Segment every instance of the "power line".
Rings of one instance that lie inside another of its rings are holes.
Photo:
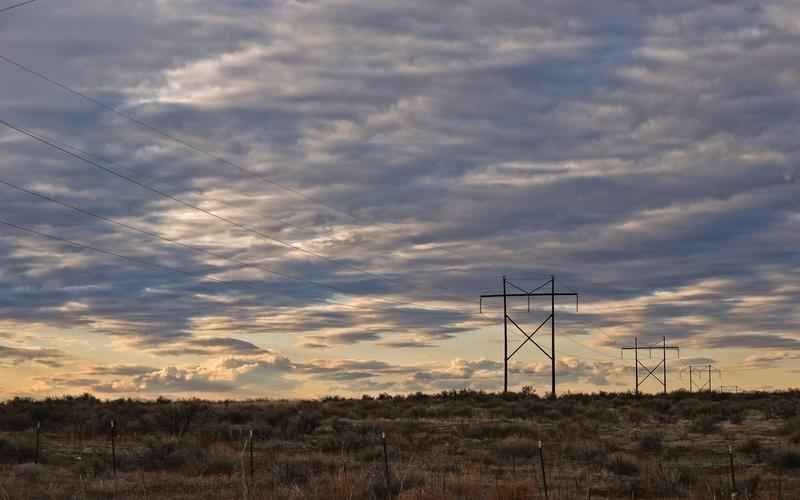
[[[593,348],[579,341],[570,335],[565,333],[562,333],[563,336],[575,344],[583,348],[605,357],[616,362],[617,358],[599,350]]]
[[[17,61],[0,54],[0,60],[12,65],[65,91],[81,98],[113,113],[143,128],[153,134],[160,136],[191,150],[236,169],[250,176],[284,190],[336,213],[342,214],[355,221],[359,220],[356,216],[308,196],[298,190],[272,180],[256,172],[217,155],[150,123],[146,122],[75,89]],[[389,276],[380,276],[380,279],[397,283],[404,284],[399,280]],[[433,285],[434,288],[447,291],[451,293],[454,291],[445,286]],[[392,229],[373,221],[369,222],[388,231]],[[467,299],[460,295],[451,295],[452,299],[457,297],[461,302]],[[375,276],[375,274],[353,266],[348,266]],[[437,272],[443,272],[440,268]]]
[[[36,1],[38,0],[26,0],[28,1],[21,2],[4,8],[0,8],[0,13],[4,13],[13,9],[27,5]]]
[[[234,168],[251,177],[281,189],[305,200],[327,209],[332,212],[342,214],[355,221],[359,220],[356,216],[311,197],[299,190],[272,180],[250,169],[233,162],[213,153],[156,126],[135,117],[103,102],[79,91],[67,85],[57,81],[40,72],[0,54],[0,59],[18,68],[66,91],[113,113],[159,136],[193,151],[208,157],[213,160]]]
[[[141,267],[152,267],[168,273],[174,273],[184,275],[196,279],[198,278],[194,272],[153,262],[108,250],[94,246],[40,231],[4,220],[0,218],[0,224],[13,228],[19,231],[62,243],[81,249],[121,259]],[[224,284],[226,284],[230,282],[211,276],[203,275],[202,279]],[[261,292],[263,291],[254,286],[247,283],[240,283],[240,285]],[[325,298],[323,304],[334,304],[345,305]],[[268,293],[278,293],[273,290]]]
[[[164,236],[156,232],[140,228],[130,224],[113,219],[56,199],[45,194],[30,190],[0,178],[0,184],[30,195],[64,207],[84,215],[96,218],[110,224],[122,227],[127,229],[189,250],[197,253],[201,253],[212,257],[229,261],[243,267],[257,268],[274,275],[290,280],[312,285],[346,295],[356,295],[354,293],[335,286],[279,272],[260,264],[243,261],[234,257],[230,257],[202,248],[187,244],[175,239]],[[332,301],[328,302],[352,308],[364,309],[363,307]]]
[[[140,266],[153,267],[169,272],[187,275],[193,277],[197,277],[192,272],[164,265],[117,253],[113,251],[102,249],[97,247],[72,240],[56,236],[0,219],[0,224],[31,234],[70,245],[83,250],[88,250],[97,253],[103,254],[125,260]],[[210,276],[204,276],[205,279],[221,283],[226,283],[226,281]]]
[[[339,262],[326,256],[274,237],[268,234],[193,204],[148,184],[144,183],[84,156],[28,130],[14,125],[0,118],[1,124],[47,146],[62,152],[72,157],[115,176],[146,190],[173,201],[193,210],[197,211],[264,239],[327,261],[338,266]],[[343,265],[354,270],[378,279],[386,279],[381,276],[353,265],[345,263]],[[385,302],[401,305],[410,305],[422,308],[420,304],[386,299],[378,299]]]

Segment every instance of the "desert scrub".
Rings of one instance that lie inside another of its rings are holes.
[[[717,432],[719,428],[719,417],[714,415],[699,415],[692,420],[690,427],[690,431],[695,433],[708,434]]]
[[[800,469],[800,448],[796,447],[787,447],[782,449],[781,449],[774,453],[771,459],[771,463],[776,467],[785,470],[796,470]]]
[[[32,462],[35,456],[35,448],[31,438],[19,436],[21,437],[4,437],[0,438],[0,463],[4,463],[11,464],[15,463]]]
[[[505,438],[495,444],[495,448],[498,454],[502,456],[520,458],[529,458],[534,456],[538,456],[538,442],[527,438]]]
[[[615,474],[625,476],[633,476],[638,475],[640,469],[636,458],[628,454],[622,453],[616,453],[610,456],[607,466],[608,470]]]
[[[741,452],[749,455],[758,456],[763,450],[761,442],[758,438],[752,437],[745,440],[742,444],[738,446],[738,450]]]
[[[655,453],[662,451],[664,438],[663,433],[656,431],[652,431],[648,432],[645,432],[639,440],[638,446],[641,451]]]

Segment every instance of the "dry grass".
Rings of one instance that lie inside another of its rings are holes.
[[[13,400],[0,406],[0,499],[332,499],[364,500],[393,498],[429,500],[545,498],[537,441],[542,440],[550,499],[677,498],[695,499],[732,498],[727,446],[736,448],[738,499],[800,499],[800,449],[795,439],[800,435],[800,392],[725,395],[676,393],[669,396],[634,398],[625,394],[575,395],[552,401],[529,395],[500,396],[464,391],[433,396],[384,397],[353,400],[334,398],[317,401],[178,402],[100,401],[88,396],[41,401]],[[117,476],[112,475],[108,422],[113,417],[117,423]],[[32,464],[35,421],[42,421],[41,465]],[[391,474],[390,485],[385,481],[381,432],[387,434]],[[249,455],[245,444],[250,429],[255,430],[254,477],[249,476]]]

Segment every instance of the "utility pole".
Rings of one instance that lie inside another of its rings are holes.
[[[694,392],[693,391],[693,377],[692,379],[693,374],[692,370],[692,366],[690,364],[689,368],[690,388],[690,393]]]
[[[634,343],[635,349],[634,347],[635,363],[635,375],[636,379],[635,390],[635,396],[639,397],[639,374],[638,370],[639,366],[638,355],[638,337],[634,338]]]
[[[667,394],[667,362],[666,353],[667,349],[666,344],[666,338],[664,335],[663,340],[663,356],[662,360],[663,366],[663,376],[664,394]]]
[[[556,369],[555,338],[556,330],[555,297],[560,296],[574,296],[576,300],[576,312],[578,308],[578,293],[556,292],[555,277],[551,276],[550,280],[531,290],[527,290],[515,284],[503,276],[502,281],[503,294],[485,294],[480,296],[480,309],[482,313],[482,303],[484,299],[503,298],[504,323],[504,394],[508,392],[508,363],[519,350],[529,341],[537,347],[551,362],[551,396],[556,398]],[[528,309],[530,313],[530,297],[551,297],[551,314],[531,333],[527,333],[508,313],[508,299],[517,297],[525,297],[528,301]],[[509,355],[508,351],[508,326],[509,322],[527,338]],[[549,352],[532,338],[549,322],[551,323],[551,347]],[[549,284],[551,292],[537,292]],[[507,286],[517,289],[519,293],[508,293]]]
[[[554,275],[551,275],[551,337],[551,394],[554,399],[556,396],[556,364],[555,341],[555,330],[556,326],[555,307],[555,279]],[[577,309],[577,297],[576,299],[576,311]]]
[[[507,280],[505,274],[503,277],[503,297],[504,319],[504,395],[508,392],[508,330],[507,320],[508,316],[507,309]]]
[[[639,396],[639,387],[651,376],[660,382],[663,388],[663,393],[667,395],[667,350],[675,350],[680,357],[680,348],[676,346],[668,346],[666,342],[666,337],[663,337],[661,346],[639,346],[638,337],[634,339],[634,347],[621,347],[621,355],[624,359],[624,351],[629,350],[634,351],[635,357],[635,395]],[[662,360],[652,370],[640,361],[639,362],[638,353],[641,350],[647,350],[652,354],[652,349],[658,349],[662,350]],[[647,373],[644,378],[640,379],[638,367],[641,366]],[[661,379],[655,373],[659,367],[663,367],[663,374]]]

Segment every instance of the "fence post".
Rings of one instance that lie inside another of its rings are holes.
[[[35,432],[35,454],[34,463],[38,464],[40,459],[40,438],[41,422],[37,421]]]
[[[381,436],[384,454],[384,466],[385,478],[387,490],[387,495],[391,497],[391,477],[389,464],[388,451],[387,446],[386,433],[382,431]]]
[[[113,419],[111,419],[110,424],[110,437],[111,441],[112,461],[112,472],[114,477],[116,477],[116,461],[115,438],[115,423]]]
[[[729,456],[731,485],[732,489],[731,498],[733,499],[737,498],[738,494],[736,483],[734,461],[734,455],[733,446],[729,444],[728,450]]]
[[[253,446],[254,432],[252,428],[249,432],[249,441],[250,469],[250,473],[251,481],[254,480],[254,455]]]
[[[548,492],[547,481],[546,476],[544,459],[543,452],[543,445],[542,440],[538,440],[538,445],[540,462],[542,477],[542,481],[545,495],[545,499],[549,499]]]

